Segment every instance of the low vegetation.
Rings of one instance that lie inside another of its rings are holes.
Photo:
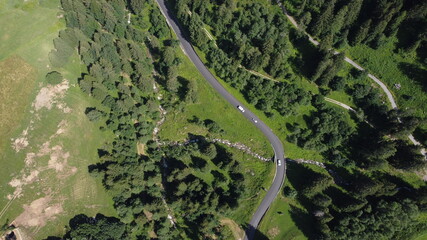
[[[85,96],[77,86],[77,76],[80,72],[80,64],[76,55],[71,56],[63,68],[53,68],[47,56],[53,47],[53,41],[58,35],[58,31],[64,28],[64,20],[59,12],[59,1],[30,1],[2,1],[0,9],[0,39],[1,85],[0,97],[2,101],[0,125],[1,132],[0,161],[1,166],[0,173],[0,225],[19,227],[19,234],[26,239],[42,239],[55,234],[62,234],[70,218],[79,213],[93,215],[99,212],[109,215],[115,215],[112,202],[100,184],[93,179],[87,171],[87,166],[97,161],[96,150],[102,140],[112,137],[98,130],[98,126],[91,124],[84,114],[84,109],[92,103],[89,97]],[[46,81],[46,74],[56,71],[61,73],[63,77],[59,83],[52,85]]]

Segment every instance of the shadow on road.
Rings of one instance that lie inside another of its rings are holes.
[[[248,224],[245,225],[247,226],[241,226],[245,229],[245,236],[254,236],[251,238],[248,239],[250,240],[269,240],[269,238],[260,231],[259,230],[254,228]],[[246,237],[245,239],[247,239]]]

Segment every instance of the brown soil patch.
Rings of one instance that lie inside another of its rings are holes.
[[[17,152],[18,152],[26,148],[29,144],[27,136],[28,134],[28,128],[23,131],[23,132],[19,137],[15,139],[11,139],[12,141],[12,148]]]
[[[28,153],[25,160],[26,166],[21,172],[18,177],[13,178],[9,183],[9,185],[15,188],[13,196],[20,197],[22,196],[23,187],[34,182],[38,179],[39,174],[44,171],[52,169],[55,170],[57,178],[63,179],[75,174],[77,171],[77,167],[72,167],[68,165],[68,158],[70,157],[70,153],[65,151],[62,146],[58,145],[50,148],[50,141],[43,143],[40,148],[38,153]],[[47,166],[40,166],[40,164],[37,164],[37,158],[44,156],[49,156],[49,160]]]
[[[63,104],[65,103],[59,103],[58,100],[64,97],[66,92],[69,87],[69,84],[67,80],[65,80],[61,83],[56,85],[48,85],[40,90],[33,104],[34,109],[37,111],[43,108],[47,108],[49,111],[53,106],[54,104],[58,104],[59,108],[63,109],[65,105]]]
[[[232,231],[233,235],[236,240],[240,240],[244,238],[245,234],[244,230],[242,230],[238,224],[234,221],[232,219],[224,218],[225,219],[221,219],[220,222],[221,224],[226,226]]]
[[[280,229],[278,227],[274,227],[274,228],[269,229],[267,233],[269,236],[274,238],[275,237],[280,233]]]
[[[137,151],[139,155],[146,155],[145,148],[145,144],[142,144],[138,142],[137,145]]]
[[[69,152],[64,152],[61,146],[57,145],[51,148],[52,153],[51,151],[50,159],[48,163],[48,167],[57,171],[55,172],[63,172],[65,169],[66,164],[68,159],[70,155]]]
[[[153,231],[149,231],[148,233],[150,238],[153,239],[157,239],[158,238],[157,234]]]
[[[34,86],[36,74],[36,70],[21,58],[17,56],[14,56],[0,62],[0,136],[3,136],[0,140],[0,146],[4,144],[5,138],[4,137],[9,135],[14,131],[21,121],[21,120],[24,115],[25,109],[30,103],[29,95],[30,96]],[[20,144],[28,144],[23,140],[19,140]]]
[[[153,214],[150,212],[144,209],[143,212],[145,216],[146,216],[149,221],[153,220],[152,219]]]
[[[49,204],[52,200],[50,196],[45,196],[47,197],[40,198],[32,202],[31,204],[23,206],[24,212],[19,215],[14,221],[17,226],[32,227],[42,227],[46,225],[47,221],[54,219],[57,215],[63,212],[62,205],[58,203],[50,205]]]
[[[17,197],[21,197],[22,193],[22,188],[26,185],[30,184],[36,181],[40,172],[37,170],[33,170],[27,175],[23,175],[19,178],[13,178],[9,183],[9,185],[15,188],[13,195]]]

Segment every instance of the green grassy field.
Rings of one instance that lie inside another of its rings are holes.
[[[273,203],[270,211],[268,211],[264,218],[259,227],[260,231],[263,235],[269,239],[273,240],[277,239],[278,240],[284,239],[288,240],[303,240],[307,239],[296,225],[291,216],[291,209],[297,208],[291,205],[289,200],[287,200],[282,196],[278,196]]]
[[[1,0],[0,5],[0,58],[2,91],[0,97],[2,104],[0,111],[1,116],[0,125],[7,126],[7,131],[1,130],[0,161],[0,194],[0,224],[13,221],[25,239],[41,239],[51,235],[62,235],[70,218],[81,213],[92,215],[99,212],[109,215],[115,214],[110,197],[105,192],[101,184],[88,174],[87,166],[98,161],[97,150],[110,136],[98,130],[98,126],[89,122],[84,114],[84,108],[95,105],[90,98],[82,93],[77,85],[77,79],[81,71],[78,56],[73,56],[69,63],[62,69],[51,69],[48,55],[53,46],[53,40],[65,25],[58,9],[59,1],[9,1]],[[67,80],[56,86],[49,86],[44,82],[46,73],[53,70],[61,71]],[[21,140],[17,146],[10,138]],[[10,81],[5,81],[5,75]]]

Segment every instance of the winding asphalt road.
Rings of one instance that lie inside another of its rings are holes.
[[[268,209],[281,188],[285,177],[286,167],[286,163],[284,157],[284,149],[282,144],[278,137],[272,132],[270,128],[253,113],[249,110],[245,108],[245,111],[241,113],[258,128],[261,130],[268,139],[274,150],[275,154],[275,163],[279,158],[282,162],[281,166],[276,165],[276,170],[275,177],[272,184],[265,197],[256,211],[251,220],[247,229],[245,238],[250,240],[254,238],[255,232],[257,227],[265,213]],[[169,26],[173,29],[177,36],[185,53],[203,76],[221,96],[237,109],[237,106],[245,106],[229,93],[226,90],[210,72],[199,58],[192,46],[186,35],[185,35],[171,9],[167,8],[164,0],[157,0],[157,2],[163,15],[165,16]],[[237,123],[229,123],[232,124],[239,124]],[[254,118],[257,122],[255,124]]]

